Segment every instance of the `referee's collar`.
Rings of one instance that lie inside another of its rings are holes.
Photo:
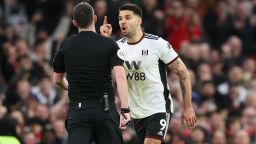
[[[93,31],[81,31],[78,33],[83,34],[92,33],[96,33]]]

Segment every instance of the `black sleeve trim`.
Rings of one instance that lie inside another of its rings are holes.
[[[167,63],[167,65],[171,64],[172,63],[180,57],[178,56],[174,58],[174,59]]]

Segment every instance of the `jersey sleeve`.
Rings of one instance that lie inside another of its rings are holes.
[[[60,46],[55,53],[55,55],[53,61],[53,68],[54,72],[59,73],[63,73],[65,72],[65,68],[64,61],[63,51],[65,44],[65,39],[61,44]]]
[[[124,60],[124,56],[122,51],[119,47],[115,41],[112,41],[113,50],[111,58],[111,67],[113,68],[115,66],[123,66]]]
[[[169,43],[170,42],[168,42],[162,38],[159,39],[158,48],[159,56],[162,61],[166,64],[168,64],[172,62],[178,58],[178,54],[176,52]]]

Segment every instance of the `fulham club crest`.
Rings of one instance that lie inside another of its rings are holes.
[[[148,50],[147,49],[143,49],[142,52],[142,56],[147,56],[148,54]]]

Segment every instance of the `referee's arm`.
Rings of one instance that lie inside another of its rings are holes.
[[[128,87],[125,71],[123,66],[120,66],[118,65],[113,67],[114,76],[117,84],[117,90],[120,98],[121,104],[121,108],[128,108]]]
[[[59,86],[65,90],[68,90],[68,82],[65,77],[65,73],[58,73],[54,72],[53,75],[53,80],[55,84]]]
[[[53,78],[53,82],[57,85],[64,89],[64,90],[68,90],[68,82],[65,77],[65,68],[64,61],[63,52],[62,52],[66,42],[66,40],[64,40],[61,44],[60,46],[55,53],[55,55],[53,61],[53,71],[54,69]]]

